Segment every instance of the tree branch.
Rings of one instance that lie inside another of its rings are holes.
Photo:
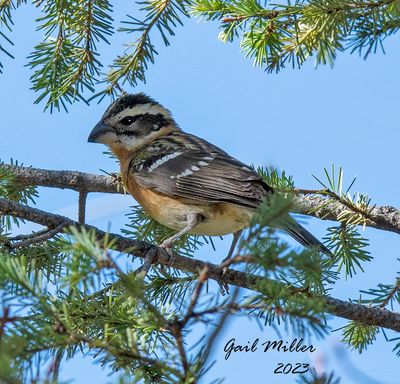
[[[370,325],[382,327],[400,332],[400,313],[393,312],[380,308],[369,307],[354,303],[345,301],[328,296],[324,296],[326,303],[326,312],[336,316]],[[222,268],[214,264],[183,256],[176,255],[174,262],[174,268],[199,275],[207,267],[207,277],[221,283],[235,285],[235,286],[257,291],[257,287],[262,282],[268,281],[275,284],[275,281],[262,276],[250,274],[234,270],[229,269],[223,274]],[[76,226],[81,227],[79,223],[66,217],[54,214],[30,207],[22,205],[0,197],[0,213],[3,215],[10,215],[46,226],[49,228],[55,228],[61,224]],[[170,266],[170,257],[164,250],[154,245],[148,243],[127,238],[117,234],[109,234],[109,239],[113,239],[113,249],[123,252],[133,254],[138,257],[145,258],[150,249],[155,249],[154,254],[154,263],[166,266]],[[97,234],[98,239],[105,237],[106,233],[93,226],[87,225],[83,225],[88,230],[94,230]],[[300,289],[292,288],[295,295]]]
[[[119,183],[117,179],[110,176],[97,175],[76,171],[60,171],[40,169],[38,168],[26,167],[3,164],[3,166],[14,174],[18,182],[24,185],[38,186],[65,189],[70,189],[79,192],[83,190],[89,192],[119,193],[123,193],[123,186]]]
[[[65,223],[61,223],[53,229],[45,229],[44,231],[40,231],[36,233],[33,233],[29,235],[19,236],[25,238],[20,241],[15,243],[6,243],[7,246],[12,249],[17,248],[27,247],[34,244],[41,243],[53,237],[62,231],[66,225]],[[14,238],[8,239],[6,240],[10,241],[15,240],[18,236]]]
[[[86,208],[86,201],[88,192],[85,190],[81,190],[80,192],[79,190],[78,209],[78,220],[80,224],[85,224]]]
[[[17,181],[25,185],[49,187],[74,190],[78,192],[84,190],[88,192],[120,193],[124,193],[124,189],[122,185],[115,177],[91,174],[77,171],[58,171],[8,165],[3,165],[15,174]],[[326,197],[315,195],[301,194],[295,197],[296,208],[295,212],[327,220],[337,220],[340,215],[349,208],[337,202],[329,203]],[[367,226],[383,230],[400,233],[400,210],[390,206],[373,207],[368,213],[369,220],[366,223]]]

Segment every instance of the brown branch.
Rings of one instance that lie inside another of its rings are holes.
[[[400,313],[394,312],[379,308],[368,307],[363,305],[345,301],[328,296],[324,296],[326,303],[326,312],[336,316],[363,323],[364,324],[387,328],[400,332]],[[208,268],[207,277],[223,284],[228,284],[256,291],[262,282],[269,282],[277,284],[277,282],[262,276],[254,275],[234,270],[227,270],[223,275],[221,267],[211,263],[183,256],[176,255],[174,262],[174,267],[182,271],[194,273],[198,275],[206,268]],[[11,215],[46,226],[50,228],[54,228],[63,223],[69,225],[80,227],[79,223],[66,217],[54,214],[30,207],[22,205],[6,199],[0,198],[0,213],[4,215]],[[127,238],[117,234],[109,234],[108,238],[113,240],[113,249],[122,252],[129,253],[141,258],[145,258],[151,248],[156,250],[154,259],[154,263],[166,266],[170,266],[170,257],[164,250],[154,245],[148,243]],[[88,225],[84,225],[85,229],[95,231],[99,240],[105,237],[106,233],[93,226]],[[300,289],[292,288],[294,294],[298,293]]]
[[[18,241],[23,240],[31,239],[31,238],[40,236],[48,232],[50,230],[47,228],[45,228],[41,230],[36,232],[33,232],[29,234],[21,234],[14,236],[10,237],[12,236],[7,237],[7,241],[10,242]]]
[[[307,215],[319,218],[323,220],[331,220],[338,221],[338,217],[350,209],[339,202],[329,202],[326,198],[319,196],[306,196],[298,196],[295,198],[296,212]],[[378,229],[396,233],[400,233],[400,210],[391,206],[376,206],[368,211],[369,220],[364,224],[367,226]]]
[[[396,284],[393,288],[389,293],[383,302],[381,303],[380,308],[382,308],[386,307],[389,303],[400,290],[400,280],[399,278],[396,282]]]
[[[204,350],[203,359],[205,364],[211,355],[212,355],[213,349],[215,349],[215,340],[217,339],[225,325],[228,320],[230,314],[228,311],[224,311],[220,317],[219,321],[216,325],[213,332],[211,334],[208,338],[205,349]],[[237,286],[233,292],[231,296],[230,301],[231,303],[235,302],[240,290]]]
[[[189,370],[189,365],[184,346],[182,331],[182,325],[178,322],[180,321],[175,321],[169,325],[169,329],[175,339],[177,346],[182,365],[184,372],[184,376],[187,380],[190,369]]]
[[[77,191],[85,190],[89,192],[118,193],[124,193],[124,189],[121,183],[114,177],[91,174],[75,171],[58,171],[8,165],[3,165],[15,174],[17,181],[24,185],[29,185],[67,189],[71,189]],[[329,202],[326,197],[315,195],[308,195],[313,192],[317,193],[318,191],[305,190],[305,195],[301,194],[295,198],[296,207],[295,212],[319,218],[325,220],[336,220],[345,211],[350,209],[339,202]],[[367,226],[396,233],[400,233],[400,210],[390,206],[373,207],[368,213],[369,220],[366,223]]]
[[[109,176],[98,175],[75,171],[68,171],[64,170],[58,171],[27,167],[23,167],[11,165],[0,165],[5,167],[13,173],[16,177],[16,181],[24,185],[38,186],[65,189],[70,189],[79,192],[83,190],[90,192],[119,193],[123,193],[123,188],[116,178]]]
[[[269,304],[245,304],[243,305],[236,302],[231,302],[224,305],[219,305],[197,312],[193,311],[190,317],[197,318],[201,318],[207,315],[213,314],[221,312],[227,312],[231,314],[242,311],[262,310],[267,311],[275,311],[276,315],[280,317],[285,314],[293,316],[296,316],[296,311],[286,311],[284,308],[276,306],[273,307]],[[316,323],[320,323],[320,319],[316,316],[309,315],[305,316],[299,311],[299,317],[308,319],[312,322]]]
[[[46,230],[37,232],[30,235],[21,235],[11,239],[7,238],[6,246],[12,249],[26,247],[35,244],[43,242],[53,237],[59,233],[65,228],[66,224],[65,223],[61,223],[53,229],[46,228]],[[17,243],[9,243],[10,240],[14,240],[17,238],[25,238]]]
[[[79,190],[78,209],[78,220],[80,224],[85,224],[86,208],[86,204],[88,192],[85,190],[81,190],[80,192]]]
[[[281,12],[274,10],[265,10],[262,12],[256,13],[249,15],[242,15],[230,16],[222,18],[221,21],[225,23],[231,23],[233,22],[246,20],[252,18],[257,18],[255,17],[266,19],[270,19],[270,20],[278,18],[281,13]]]
[[[243,16],[239,16],[225,17],[220,20],[224,23],[232,23],[238,21],[242,21],[248,18],[249,17],[245,16],[241,15]]]
[[[193,315],[194,309],[197,304],[203,287],[208,278],[208,270],[207,265],[201,272],[199,276],[197,284],[195,288],[192,296],[191,301],[186,314],[180,323],[182,327],[183,328],[187,323]]]
[[[116,83],[113,83],[113,86],[119,91],[121,95],[126,95],[127,93],[118,82],[114,82]]]
[[[238,15],[234,15],[227,11],[222,11],[221,20],[224,23],[229,23],[238,22],[255,18],[263,19],[276,20],[284,18],[285,20],[289,17],[294,16],[300,16],[305,14],[307,9],[314,6],[309,4],[304,6],[281,6],[280,9],[262,9],[250,14]],[[355,11],[361,11],[364,17],[373,12],[374,12],[376,8],[389,5],[397,0],[383,0],[381,1],[364,2],[359,4],[346,4],[342,6],[328,5],[324,7],[320,7],[319,11],[323,11],[327,14],[342,12]],[[214,13],[219,13],[219,11],[214,11]]]

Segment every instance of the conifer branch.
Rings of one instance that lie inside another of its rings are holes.
[[[147,12],[145,19],[141,21],[134,17],[128,15],[130,20],[123,22],[126,26],[119,31],[131,33],[139,31],[141,34],[135,41],[127,46],[125,53],[116,57],[107,76],[107,81],[110,85],[111,91],[120,81],[123,85],[126,80],[132,86],[136,86],[139,80],[145,82],[145,73],[149,63],[154,63],[155,56],[157,52],[151,41],[150,35],[154,29],[158,29],[166,46],[170,44],[166,35],[174,35],[173,28],[178,24],[182,25],[179,15],[180,13],[186,16],[185,6],[187,0],[157,0],[150,3],[141,9]]]
[[[26,247],[35,244],[41,243],[49,239],[62,232],[66,225],[65,223],[61,223],[53,229],[48,228],[42,231],[29,235],[19,236],[24,237],[21,241],[14,243],[7,244],[7,247],[12,248],[10,249]],[[8,239],[10,241],[15,240],[17,237],[16,238]]]
[[[67,1],[51,2],[46,2],[42,11],[44,15],[37,20],[40,24],[37,28],[44,31],[44,41],[37,45],[34,51],[29,56],[29,66],[35,70],[31,78],[34,90],[41,93],[35,102],[37,103],[47,97],[46,107],[61,109],[61,105],[66,110],[66,104],[79,100],[86,101],[83,95],[83,90],[88,90],[93,94],[96,78],[100,73],[101,63],[98,58],[97,43],[101,40],[108,43],[107,39],[113,32],[112,19],[110,15],[111,11],[111,6],[108,0],[80,0],[73,3]]]
[[[396,282],[395,286],[392,288],[382,303],[381,302],[380,308],[384,308],[389,304],[400,290],[400,280],[399,278]]]
[[[55,228],[60,225],[83,227],[87,230],[95,232],[98,239],[102,239],[107,235],[115,250],[134,255],[144,259],[150,249],[156,249],[153,263],[170,266],[170,257],[164,250],[152,244],[127,238],[117,234],[107,234],[103,231],[91,225],[82,226],[77,222],[66,217],[50,213],[5,199],[0,198],[0,214],[5,215],[10,215],[52,228]],[[367,325],[382,327],[400,332],[400,313],[389,311],[381,308],[371,307],[326,296],[322,296],[326,303],[326,312],[336,316],[352,320]],[[257,291],[262,282],[279,283],[269,278],[229,269],[224,274],[220,266],[192,258],[176,255],[174,261],[174,267],[182,271],[189,272],[200,275],[202,271],[207,270],[207,277],[221,283]],[[300,288],[291,287],[293,294],[303,292]]]
[[[381,45],[384,38],[399,30],[400,24],[397,0],[368,1],[326,0],[298,1],[293,4],[289,1],[276,4],[267,4],[263,5],[257,0],[232,1],[218,0],[193,0],[191,7],[192,14],[210,21],[220,20],[222,31],[218,37],[224,42],[240,38],[242,47],[246,56],[253,58],[256,65],[265,66],[268,71],[277,71],[285,67],[289,63],[299,68],[310,56],[315,56],[317,64],[333,64],[338,51],[348,49],[352,52],[363,53],[364,59]]]
[[[4,53],[6,55],[11,58],[15,58],[9,51],[9,47],[14,45],[10,38],[3,31],[5,30],[12,31],[13,22],[12,17],[12,12],[22,4],[27,2],[25,0],[0,0],[0,54]],[[3,65],[0,59],[0,75],[2,72]]]
[[[78,192],[85,190],[89,192],[118,193],[123,193],[123,187],[116,178],[109,176],[98,175],[75,171],[68,171],[48,170],[44,169],[3,164],[2,166],[13,173],[15,177],[21,184],[64,189],[69,189]]]
[[[89,192],[118,193],[124,193],[123,185],[115,177],[92,174],[75,171],[59,171],[17,166],[5,164],[3,166],[14,174],[17,181],[24,185],[48,187],[74,190],[78,192],[85,190]],[[298,189],[294,191],[298,194],[295,198],[295,212],[315,217],[326,220],[332,220],[336,221],[347,211],[353,208],[343,201],[335,199],[337,201],[331,202],[331,195],[325,194],[326,191]],[[391,206],[376,206],[368,210],[365,225],[371,227],[382,230],[400,233],[400,210]],[[359,210],[356,214],[363,214]]]

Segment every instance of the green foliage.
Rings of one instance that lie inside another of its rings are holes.
[[[293,201],[292,196],[286,196],[283,194],[275,193],[270,195],[258,209],[252,220],[254,224],[258,224],[261,226],[277,226],[282,219],[285,218],[293,207]]]
[[[325,256],[314,250],[305,249],[300,252],[297,252],[289,248],[288,244],[279,239],[270,229],[263,226],[253,226],[240,243],[240,253],[247,254],[251,254],[251,259],[247,269],[251,273],[259,273],[298,288],[304,289],[306,293],[312,292],[318,294],[325,294],[325,284],[332,284],[337,278],[337,273],[331,270],[332,266],[327,261]]]
[[[354,180],[345,189],[342,167],[337,171],[333,165],[325,174],[321,190],[302,192],[294,187],[293,178],[272,168],[257,170],[268,184],[278,191],[263,204],[239,244],[238,257],[233,259],[231,268],[238,267],[265,278],[255,285],[256,293],[221,298],[213,285],[199,279],[199,273],[184,273],[176,269],[153,266],[145,277],[133,270],[125,255],[112,251],[113,242],[107,238],[99,240],[94,232],[70,227],[68,234],[23,247],[9,247],[18,238],[10,236],[12,217],[0,217],[0,287],[2,291],[2,310],[0,328],[0,382],[57,381],[57,374],[50,369],[59,357],[74,357],[81,351],[108,366],[124,380],[164,383],[194,382],[208,370],[210,344],[223,327],[223,321],[213,330],[208,326],[215,323],[215,314],[242,312],[279,331],[282,324],[296,334],[324,336],[328,329],[324,316],[325,302],[322,298],[339,277],[339,271],[351,278],[371,257],[367,249],[368,241],[361,236],[355,226],[368,224],[371,212],[370,199],[366,194],[350,193]],[[45,101],[45,108],[58,109],[78,100],[87,101],[87,94],[102,97],[123,92],[118,83],[134,86],[145,81],[147,68],[157,56],[155,28],[165,45],[169,45],[176,27],[189,15],[221,23],[220,39],[225,42],[239,39],[244,54],[269,71],[277,71],[289,64],[299,67],[313,55],[317,64],[333,64],[338,51],[348,50],[366,57],[380,47],[386,37],[397,32],[400,25],[400,2],[396,0],[316,0],[260,4],[257,0],[157,0],[141,3],[142,19],[129,14],[118,31],[133,36],[125,51],[114,59],[107,74],[101,73],[100,48],[114,32],[111,3],[107,0],[40,1],[42,15],[37,19],[38,30],[45,36],[29,57],[28,65],[32,70],[32,89],[39,94],[36,102]],[[322,196],[325,202],[316,209],[344,207],[338,219],[341,225],[328,229],[327,244],[335,254],[334,260],[312,250],[298,252],[277,237],[274,229],[294,206],[293,196],[300,193]],[[174,233],[155,222],[137,206],[128,216],[129,222],[122,232],[132,238],[159,244]],[[34,203],[37,193],[35,188],[22,185],[7,167],[0,163],[0,196],[24,204]],[[398,277],[393,284],[378,284],[376,288],[360,291],[370,297],[359,302],[384,308],[400,305]],[[344,329],[343,340],[360,352],[375,341],[379,328],[351,321]],[[24,0],[0,0],[0,52],[10,56],[12,13]],[[174,250],[181,255],[191,256],[208,240],[193,236],[182,236]],[[200,339],[199,345],[189,349],[185,343],[192,330],[201,325],[211,334],[210,340]],[[299,378],[300,382],[333,384],[338,382],[333,375],[319,376],[313,371],[310,377]],[[97,92],[98,82],[105,82],[104,89]],[[393,350],[400,355],[400,341]]]
[[[294,188],[294,181],[291,175],[287,176],[285,171],[280,172],[276,169],[271,167],[266,168],[264,167],[257,167],[256,171],[261,175],[263,179],[267,184],[275,189],[283,192],[292,191]]]
[[[379,328],[369,325],[365,325],[358,322],[351,321],[349,324],[344,327],[342,341],[346,343],[354,349],[360,353],[364,350],[376,340],[376,336],[379,332]]]
[[[372,257],[367,249],[368,245],[368,240],[361,236],[356,226],[363,225],[364,227],[370,216],[370,198],[365,194],[357,193],[351,194],[350,192],[355,182],[355,177],[350,183],[348,187],[344,190],[344,172],[341,166],[336,173],[333,163],[329,171],[324,167],[324,172],[326,180],[323,181],[315,176],[314,177],[324,189],[310,192],[321,195],[325,198],[324,202],[315,208],[316,211],[329,206],[331,209],[340,208],[340,213],[337,218],[341,225],[327,228],[327,235],[324,239],[327,246],[331,249],[335,256],[335,258],[327,262],[332,265],[336,264],[339,272],[344,268],[345,276],[352,276],[357,272],[357,268],[363,271],[362,264],[363,262],[372,260]]]
[[[397,357],[400,357],[400,337],[396,337],[392,339],[388,339],[385,334],[385,337],[386,341],[393,342],[393,341],[397,342],[394,348],[393,347],[393,352],[395,352]]]
[[[43,14],[37,21],[39,23],[38,30],[44,31],[44,41],[38,44],[29,57],[29,66],[35,70],[31,78],[33,91],[41,92],[35,103],[47,98],[46,107],[61,109],[61,105],[66,110],[66,103],[72,103],[78,99],[85,100],[83,94],[84,89],[94,92],[94,85],[100,73],[101,64],[98,58],[97,43],[101,40],[108,43],[107,37],[113,33],[111,10],[111,6],[108,0],[81,0],[72,2],[64,0],[46,1],[42,10]]]
[[[140,206],[133,206],[131,212],[127,214],[129,222],[121,231],[128,236],[140,240],[156,244],[160,244],[165,240],[173,235],[176,231],[163,226],[150,217]],[[182,235],[174,245],[174,250],[185,256],[193,256],[193,254],[203,243],[199,236],[191,235]]]
[[[345,277],[349,276],[352,277],[357,272],[357,268],[364,272],[362,265],[363,262],[370,261],[373,259],[366,247],[368,246],[368,241],[362,237],[354,225],[341,224],[341,225],[334,227],[327,228],[328,233],[326,239],[328,248],[331,249],[335,256],[335,259],[331,260],[331,264],[337,264],[338,271],[341,271],[344,267]]]
[[[385,38],[398,31],[400,24],[398,1],[324,0],[298,1],[263,6],[256,0],[194,0],[191,9],[192,14],[207,20],[220,20],[222,31],[218,37],[225,42],[240,38],[240,43],[245,55],[254,59],[255,66],[264,66],[269,72],[278,71],[288,64],[299,67],[310,57],[314,55],[316,64],[333,64],[338,51],[349,50],[353,52],[357,51],[366,58],[371,52],[375,52]]]
[[[56,0],[40,2],[42,15],[37,19],[38,30],[44,33],[44,40],[38,44],[30,55],[28,65],[34,71],[31,77],[32,89],[38,93],[37,103],[43,101],[49,110],[64,108],[69,104],[79,100],[87,101],[97,97],[101,100],[107,95],[114,97],[123,91],[119,84],[128,83],[131,87],[145,81],[145,74],[149,64],[154,63],[157,50],[155,43],[157,30],[164,44],[168,46],[177,26],[182,25],[183,17],[194,16],[209,21],[219,21],[221,25],[220,40],[225,42],[239,39],[244,55],[254,60],[255,65],[265,67],[267,71],[278,71],[288,64],[298,68],[311,57],[315,57],[316,64],[333,64],[339,51],[357,52],[365,58],[382,47],[384,39],[398,31],[400,24],[400,2],[396,0],[318,0],[287,2],[276,4],[263,4],[257,0],[150,0],[138,3],[141,7],[139,11],[140,16],[129,14],[117,32],[132,34],[132,41],[125,46],[123,52],[115,57],[107,71],[100,71],[103,64],[100,60],[101,42],[107,42],[115,29],[110,0],[80,0],[74,1]],[[13,44],[8,35],[12,25],[11,12],[26,0],[1,0],[0,5],[0,52],[12,57],[9,47]],[[97,84],[104,84],[99,90]]]
[[[14,45],[11,39],[7,35],[7,33],[12,31],[13,20],[12,19],[12,11],[13,11],[22,4],[26,3],[26,0],[1,0],[0,3],[0,54],[3,53],[9,57],[14,59],[14,56],[10,53],[9,48]],[[0,74],[2,73],[3,65],[0,59]],[[2,32],[6,30],[7,32]]]
[[[272,227],[280,222],[288,213],[292,206],[292,200],[281,194],[274,194],[260,209],[254,219],[253,224],[247,232],[239,245],[239,254],[248,254],[252,256],[246,261],[246,271],[250,273],[263,276],[268,278],[257,284],[256,290],[262,294],[249,295],[246,302],[256,307],[251,312],[257,313],[257,318],[263,319],[265,325],[271,326],[278,331],[280,324],[284,324],[286,329],[290,328],[292,332],[301,336],[314,334],[318,336],[324,336],[327,331],[324,315],[324,300],[319,296],[326,293],[325,286],[333,283],[337,277],[321,253],[313,250],[294,251],[284,242],[277,237]],[[315,294],[311,298],[310,293]]]
[[[107,366],[113,371],[150,383],[189,383],[194,378],[198,379],[208,370],[204,348],[195,349],[187,356],[189,371],[182,372],[181,352],[178,347],[181,337],[173,334],[178,324],[202,322],[208,323],[209,319],[198,320],[189,316],[193,299],[179,288],[183,279],[170,277],[168,282],[164,271],[160,276],[165,280],[161,282],[152,276],[145,285],[142,277],[131,271],[122,271],[119,260],[124,255],[116,255],[109,249],[114,243],[106,238],[97,242],[95,232],[70,228],[70,237],[56,240],[64,258],[54,261],[63,266],[50,279],[38,270],[33,270],[31,260],[22,254],[12,256],[2,252],[0,263],[0,286],[2,290],[2,323],[6,325],[0,335],[0,355],[4,355],[8,369],[0,363],[0,381],[10,377],[17,377],[16,382],[26,382],[43,376],[43,381],[57,382],[50,368],[56,355],[73,357],[81,351],[86,356],[95,356],[97,362]],[[167,303],[159,300],[161,284],[179,287]],[[203,294],[197,307],[212,306],[218,302],[210,295]],[[197,279],[196,275],[186,279],[187,284]],[[186,335],[190,328],[182,331]]]
[[[28,186],[21,183],[9,169],[0,161],[0,198],[4,198],[15,201],[25,205],[29,203],[35,203],[35,199],[38,195],[36,188],[32,186]],[[17,218],[8,216],[0,216],[0,237],[3,231],[7,231],[11,230],[11,226],[12,222],[18,225],[19,221]],[[18,162],[14,162],[11,160],[11,165],[18,165]]]
[[[145,81],[145,73],[149,63],[154,63],[155,56],[157,52],[151,40],[150,36],[153,29],[158,29],[165,45],[169,46],[169,36],[174,36],[174,28],[178,25],[182,25],[181,15],[187,16],[186,7],[188,3],[186,0],[155,0],[138,4],[146,4],[140,9],[146,13],[143,21],[128,15],[129,20],[123,22],[125,26],[118,30],[130,34],[140,32],[140,37],[135,41],[127,46],[123,55],[120,55],[115,59],[107,76],[108,81],[112,86],[122,79],[122,83],[126,81],[132,86],[136,86],[139,81]]]
[[[167,269],[165,268],[160,270],[153,267],[152,273],[148,274],[148,285],[146,291],[146,295],[154,300],[155,305],[160,306],[170,306],[174,305],[180,310],[184,304],[185,300],[190,294],[194,288],[194,284],[197,280],[195,275],[183,273],[171,268]]]
[[[325,167],[324,170],[326,181],[324,182],[315,176],[314,177],[324,189],[318,193],[327,197],[325,205],[334,204],[346,207],[338,216],[338,221],[339,221],[348,225],[363,225],[364,227],[369,218],[370,212],[373,207],[370,207],[371,198],[366,194],[357,192],[352,195],[350,192],[357,178],[354,178],[346,189],[343,188],[344,178],[344,171],[340,166],[336,175],[335,167],[333,163],[329,172]]]
[[[372,304],[381,306],[379,307],[384,307],[389,306],[393,310],[394,306],[400,304],[400,279],[398,276],[394,284],[385,284],[379,283],[376,288],[372,288],[368,290],[362,290],[359,292],[366,294],[371,297],[368,299],[361,300],[359,301],[365,304]]]
[[[4,163],[0,161],[0,197],[19,202],[25,205],[29,203],[35,203],[35,199],[38,195],[35,187],[25,185],[18,181],[17,177],[7,167]],[[11,160],[11,164],[18,166],[18,162],[15,162]]]
[[[327,334],[328,330],[323,313],[325,304],[323,299],[314,298],[310,298],[306,291],[298,290],[297,294],[293,294],[293,290],[291,285],[284,286],[273,281],[267,281],[258,285],[257,288],[262,294],[249,297],[248,300],[251,305],[255,307],[249,313],[255,313],[258,319],[263,321],[265,326],[273,327],[279,333],[279,325],[284,324],[286,332],[290,329],[292,333],[301,337],[314,335],[318,337],[323,337]]]
[[[47,367],[64,357],[72,358],[82,351],[85,356],[95,356],[98,362],[107,366],[123,380],[168,383],[186,383],[200,378],[210,368],[209,351],[216,336],[223,328],[223,322],[212,331],[218,314],[243,315],[275,330],[279,335],[284,331],[302,337],[324,337],[329,330],[325,317],[326,303],[324,297],[343,271],[345,277],[352,277],[371,257],[367,249],[367,241],[359,234],[354,223],[364,224],[370,212],[369,202],[362,208],[355,195],[350,195],[350,188],[343,189],[343,169],[336,172],[333,166],[329,172],[325,169],[326,181],[319,181],[323,190],[300,190],[295,187],[292,177],[273,169],[258,169],[264,180],[276,190],[260,207],[250,227],[244,233],[230,266],[261,277],[248,292],[221,297],[215,285],[202,277],[202,271],[187,274],[175,268],[152,265],[146,275],[134,270],[132,261],[126,261],[127,254],[112,251],[115,242],[108,237],[99,240],[95,232],[70,227],[61,235],[25,246],[13,246],[43,232],[14,236],[4,233],[0,239],[0,287],[3,299],[0,327],[0,354],[6,363],[0,363],[0,382],[15,378],[16,382],[26,382],[32,378],[33,366],[40,371],[36,375],[44,381],[57,382],[57,373]],[[327,243],[335,255],[334,259],[313,249],[295,250],[278,236],[275,229],[293,208],[297,192],[323,196],[323,204],[341,204],[349,213],[340,218],[340,226],[328,228]],[[128,216],[129,221],[122,232],[131,238],[159,244],[174,232],[159,225],[138,207],[133,207]],[[0,196],[26,204],[36,197],[36,190],[21,184],[4,164],[0,169]],[[378,284],[377,288],[360,291],[369,296],[357,302],[382,307],[396,307],[400,303],[399,282],[397,278],[393,284]],[[374,342],[379,328],[352,322],[344,328],[343,341],[361,352]],[[192,256],[205,243],[196,236],[182,236],[175,248],[177,254]],[[317,376],[315,372],[301,378],[304,383],[338,383],[333,375]],[[185,343],[199,326],[205,329],[205,336],[189,348]],[[394,351],[399,354],[400,343],[396,340]]]
[[[106,237],[99,241],[94,232],[69,227],[67,234],[27,247],[17,247],[11,251],[3,246],[0,261],[0,285],[4,298],[2,308],[7,317],[4,334],[0,336],[0,352],[6,355],[10,366],[15,368],[10,371],[4,370],[4,377],[13,374],[28,381],[33,367],[40,369],[39,377],[45,377],[56,355],[74,357],[80,350],[87,356],[96,356],[97,361],[110,367],[113,372],[149,382],[176,383],[199,379],[209,368],[209,347],[206,340],[200,339],[198,345],[187,351],[180,340],[184,340],[202,323],[208,331],[215,320],[214,315],[232,309],[236,312],[246,313],[251,318],[258,319],[280,332],[280,324],[300,335],[325,335],[327,330],[324,315],[325,301],[317,295],[325,293],[325,286],[335,279],[321,255],[311,251],[295,252],[284,242],[278,239],[273,229],[267,228],[287,215],[293,200],[277,193],[260,210],[257,220],[242,240],[239,247],[240,254],[253,254],[246,266],[246,271],[255,272],[268,279],[256,287],[259,291],[246,297],[231,295],[223,299],[211,283],[207,291],[195,296],[200,283],[198,274],[184,273],[175,269],[153,267],[145,277],[132,270],[132,263],[125,263],[126,255],[112,251],[114,242]],[[129,215],[130,222],[124,232],[128,235],[140,240],[159,242],[172,233],[153,221],[137,207]],[[183,237],[177,249],[179,253],[189,254],[202,245],[197,237]],[[181,358],[184,352],[187,365]],[[271,173],[278,179],[278,174]]]
[[[160,330],[168,324],[168,318],[145,299],[141,280],[136,280],[132,275],[128,279],[120,274],[121,282],[117,288],[95,293],[104,279],[115,280],[118,269],[103,246],[111,243],[96,243],[92,233],[72,231],[76,239],[64,248],[65,256],[63,262],[68,272],[61,277],[55,277],[53,282],[56,290],[49,289],[41,275],[29,273],[25,257],[2,257],[0,263],[0,281],[3,287],[4,300],[3,311],[22,314],[18,316],[13,316],[12,327],[8,327],[1,346],[5,350],[8,340],[18,337],[23,341],[24,347],[17,355],[24,363],[24,372],[29,373],[29,366],[35,367],[35,356],[40,353],[44,362],[51,363],[51,352],[56,348],[62,348],[71,356],[78,352],[77,347],[81,348],[96,356],[103,364],[110,364],[113,369],[126,368],[128,360],[132,374],[137,369],[144,369],[144,376],[151,377],[161,369],[158,363],[151,367],[153,361],[144,356],[154,350],[155,339],[164,346],[166,354],[171,343],[168,333]],[[174,376],[174,369],[168,367],[167,371]],[[20,302],[15,299],[23,296],[24,300]],[[162,382],[175,382],[171,379]]]
[[[8,4],[4,3],[0,3],[0,28],[2,29],[6,29],[11,32],[11,27],[12,23],[10,6]],[[12,58],[14,58],[10,52],[5,48],[5,45],[13,45],[12,41],[8,38],[6,34],[0,30],[0,51]],[[3,66],[0,60],[0,73],[2,73]]]
[[[40,273],[48,282],[52,282],[53,276],[60,277],[64,270],[63,262],[65,254],[61,251],[66,241],[61,237],[57,237],[40,244],[33,244],[13,251],[13,256],[26,256],[27,273]]]

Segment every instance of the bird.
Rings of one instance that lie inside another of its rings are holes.
[[[198,136],[183,131],[176,122],[171,112],[157,101],[143,93],[130,94],[126,93],[114,101],[107,109],[88,137],[88,142],[106,144],[119,160],[121,178],[126,189],[151,217],[164,226],[177,231],[174,235],[162,242],[159,246],[171,253],[174,242],[182,235],[189,234],[208,236],[221,236],[233,233],[233,240],[225,260],[232,256],[242,231],[250,225],[252,218],[265,199],[275,192],[252,167],[246,165],[215,145]],[[331,251],[288,214],[279,224],[280,228],[288,233],[303,246],[315,248],[332,257]]]

